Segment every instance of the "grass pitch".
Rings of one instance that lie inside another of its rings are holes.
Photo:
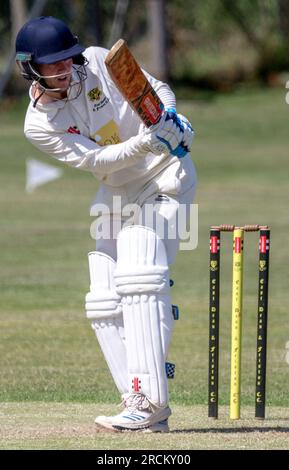
[[[106,404],[52,403],[34,402],[14,402],[2,404],[0,408],[0,449],[48,449],[63,450],[74,449],[112,450],[212,450],[222,449],[227,450],[257,449],[261,450],[276,449],[289,449],[288,435],[289,431],[289,411],[279,407],[270,407],[266,421],[254,420],[251,407],[244,407],[242,411],[242,420],[230,422],[228,418],[228,407],[221,407],[219,420],[214,420],[207,418],[207,409],[205,405],[184,406],[175,404],[170,422],[170,434],[149,434],[130,432],[114,432],[96,429],[92,418],[97,414],[110,414],[119,411],[116,406],[110,406]]]
[[[289,139],[288,126],[289,108],[285,101],[285,89],[244,91],[217,97],[210,102],[200,101],[179,103],[179,110],[191,119],[196,129],[196,137],[192,153],[197,169],[199,182],[196,201],[199,205],[199,244],[195,251],[179,253],[170,275],[176,281],[172,291],[173,302],[179,305],[181,316],[175,327],[169,360],[176,363],[176,379],[170,382],[171,403],[176,411],[171,419],[175,433],[157,439],[158,448],[166,448],[172,438],[177,449],[183,441],[185,448],[222,446],[227,439],[237,448],[256,433],[246,431],[246,427],[258,427],[252,418],[254,401],[257,304],[257,234],[245,234],[244,305],[242,371],[242,405],[246,421],[242,421],[236,433],[214,432],[194,432],[194,428],[202,430],[213,426],[206,418],[208,351],[208,230],[210,225],[222,223],[249,224],[268,224],[272,228],[269,298],[267,401],[268,420],[259,426],[276,428],[279,417],[285,417],[289,401],[288,316],[288,271],[289,261],[288,238],[288,204],[289,198],[288,165]],[[37,405],[54,422],[54,410],[63,409],[63,427],[70,428],[72,410],[82,408],[89,428],[99,407],[118,404],[119,398],[108,372],[92,330],[85,318],[84,297],[89,285],[87,255],[95,247],[88,231],[93,220],[89,215],[89,206],[97,188],[97,181],[88,173],[64,167],[64,178],[39,188],[34,194],[25,194],[25,159],[30,156],[60,167],[58,162],[37,152],[24,138],[22,133],[25,103],[4,108],[0,118],[1,151],[0,162],[0,268],[0,358],[2,418],[8,427],[2,437],[5,448],[53,446],[68,448],[78,445],[70,436],[58,441],[50,432],[49,442],[37,436],[37,425],[41,436],[41,420],[35,419],[31,425],[36,439],[24,433],[21,439],[13,431],[13,421],[19,427],[17,410],[37,410]],[[226,407],[229,402],[231,279],[231,235],[222,234],[223,245],[221,263],[221,316],[220,403]],[[275,447],[277,433],[284,437],[285,432],[272,429],[272,433],[256,431],[260,439],[247,445]],[[80,441],[82,448],[93,446],[93,434]],[[191,429],[188,439],[180,439],[183,425]],[[236,427],[225,419],[214,426]],[[188,410],[188,421],[182,425],[182,409]],[[157,441],[146,436],[148,446]],[[129,436],[127,445],[136,438]],[[286,429],[285,418],[280,427]],[[100,449],[104,442],[97,441]],[[111,448],[117,445],[112,439]]]

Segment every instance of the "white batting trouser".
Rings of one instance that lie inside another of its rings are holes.
[[[168,265],[172,264],[179,249],[180,238],[178,213],[181,204],[186,208],[186,217],[189,218],[189,210],[195,194],[195,186],[193,186],[180,196],[171,196],[167,194],[157,193],[153,194],[142,203],[134,213],[133,218],[130,224],[134,224],[141,225],[152,228],[158,234],[165,244],[168,258]],[[123,217],[119,214],[115,215],[106,214],[99,218],[101,229],[101,233],[97,234],[96,245],[98,251],[108,254],[112,259],[117,260],[117,236],[123,225],[128,223],[128,218]]]
[[[122,310],[129,311],[136,311],[138,302],[134,295],[127,295],[123,293],[122,287],[118,287],[118,294],[116,294],[113,276],[116,264],[114,260],[118,259],[118,268],[123,265],[129,268],[126,262],[126,252],[120,247],[117,252],[116,237],[112,237],[113,231],[114,218],[110,216],[102,217],[102,226],[105,234],[111,235],[97,240],[97,251],[90,255],[90,271],[92,280],[90,296],[86,303],[88,317],[93,319],[92,324],[117,387],[121,394],[132,391],[132,379],[137,389],[137,380],[134,380],[136,367],[127,364],[127,355],[133,358],[135,353],[128,344],[127,336],[133,336],[132,329],[127,321],[123,330],[123,315]],[[162,289],[158,290],[160,286],[156,284],[150,286],[143,284],[142,296],[138,295],[141,305],[149,306],[147,318],[157,322],[154,328],[155,336],[160,338],[161,345],[158,355],[160,363],[164,364],[167,355],[174,322],[171,310],[171,304],[169,295],[168,274],[168,264],[172,263],[179,248],[179,236],[178,231],[173,231],[180,202],[189,206],[194,194],[194,188],[190,188],[179,200],[170,196],[157,194],[151,196],[136,215],[135,222],[152,228],[152,232],[138,229],[138,234],[143,233],[140,237],[146,245],[148,241],[143,234],[154,233],[154,251],[158,245],[161,249],[163,258],[166,253],[166,262],[162,261],[161,265],[166,273],[166,282]],[[111,300],[118,296],[117,316],[114,309],[105,319],[99,320],[104,313],[101,309],[94,319],[91,314],[93,310],[93,299],[98,290],[99,277],[101,273],[106,271],[101,254],[109,260],[110,270],[109,280],[106,288],[105,298],[111,294]],[[151,379],[147,380],[144,373],[143,383],[152,381],[153,387],[147,385],[148,394],[155,402],[163,405],[167,400],[167,380],[164,374],[164,367]],[[133,247],[134,240],[119,242],[119,246]],[[141,338],[137,350],[141,350],[140,343],[148,340],[142,336],[142,331],[137,331]],[[136,257],[133,261],[134,265],[143,264]],[[149,302],[143,303],[144,296],[150,296]],[[149,342],[151,348],[154,340],[150,337]],[[123,239],[123,230],[118,239]],[[128,380],[128,370],[130,370],[130,377]],[[123,304],[121,307],[120,298],[121,296]],[[131,286],[131,294],[135,287]],[[153,310],[157,314],[152,317]],[[97,263],[102,258],[102,264]],[[92,303],[87,302],[91,297]],[[153,262],[150,267],[155,268]],[[154,231],[159,232],[159,237]],[[130,320],[131,316],[125,315]],[[146,210],[150,205],[150,211]],[[171,233],[176,234],[170,237]],[[133,303],[129,303],[132,298]],[[146,349],[146,345],[142,349]]]

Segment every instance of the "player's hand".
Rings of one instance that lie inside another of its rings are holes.
[[[144,131],[144,142],[149,147],[149,151],[158,155],[164,153],[167,155],[172,155],[182,159],[190,150],[194,134],[193,128],[188,120],[180,114],[177,114],[175,110],[170,109],[165,111],[159,122],[155,125]]]
[[[179,114],[177,114],[175,110],[170,109],[165,112],[159,122],[155,126],[151,126],[146,132],[146,139],[151,151],[156,154],[164,153],[168,155],[170,154],[179,158],[184,157],[189,151],[192,144],[194,133],[193,129],[187,118]]]
[[[187,149],[187,151],[190,151],[194,137],[194,130],[191,124],[188,119],[184,116],[180,114],[177,115],[181,121],[183,125],[184,129],[184,133],[182,142]]]
[[[182,141],[183,135],[183,126],[176,122],[176,120],[170,117],[169,113],[165,112],[162,116],[160,120],[157,124],[146,129],[145,133],[144,140],[152,153],[159,154],[164,153],[167,155],[175,155],[175,151],[178,147]]]
[[[182,122],[178,119],[176,114],[169,112],[165,111],[162,117],[160,122],[155,126],[154,126],[156,138],[168,148],[170,154],[175,155],[177,154],[175,152],[182,140],[183,140],[184,128]]]
[[[175,109],[167,109],[167,113],[170,117],[182,131],[182,139],[178,146],[173,150],[172,154],[177,156],[180,158],[184,157],[190,150],[194,136],[194,130],[191,124],[187,118],[181,114],[177,114]]]

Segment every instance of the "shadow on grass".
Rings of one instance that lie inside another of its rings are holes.
[[[213,433],[228,434],[233,433],[231,434],[237,433],[235,434],[242,433],[252,433],[256,432],[265,433],[275,432],[284,433],[289,433],[289,427],[282,427],[274,426],[272,427],[269,426],[265,427],[257,427],[225,428],[197,428],[187,429],[175,430],[171,430],[170,433],[174,434],[183,433],[202,434]]]

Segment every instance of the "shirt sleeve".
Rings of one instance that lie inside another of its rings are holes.
[[[127,167],[134,165],[139,159],[147,154],[148,150],[142,142],[142,135],[135,136],[122,143],[101,147],[91,140],[81,135],[75,134],[50,134],[40,129],[33,128],[25,131],[25,135],[29,141],[39,149],[60,161],[65,163],[73,167],[92,172],[101,177]]]

